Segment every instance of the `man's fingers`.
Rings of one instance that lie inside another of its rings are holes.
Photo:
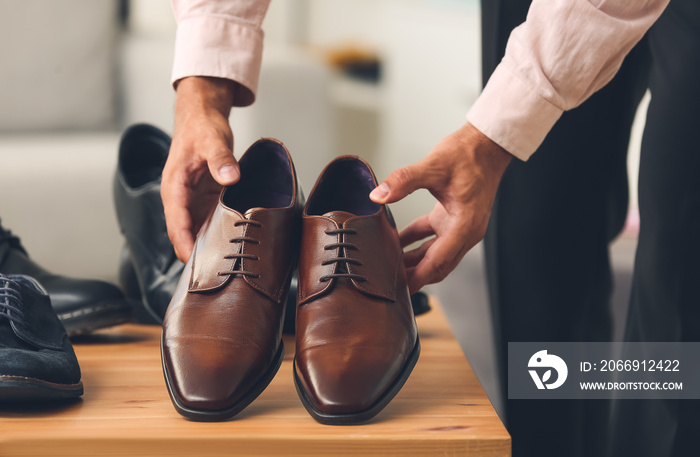
[[[434,231],[430,223],[429,215],[425,215],[416,219],[399,233],[400,242],[402,247],[405,247],[413,243],[429,236],[434,235]]]
[[[223,186],[231,185],[237,182],[240,176],[239,168],[231,150],[223,144],[221,144],[207,152],[207,163],[211,174],[218,183]]]
[[[187,262],[194,248],[194,239],[191,232],[188,230],[182,229],[174,232],[169,232],[169,233],[177,258],[184,263]]]
[[[192,220],[189,212],[185,206],[173,206],[165,209],[166,222],[168,234],[175,251],[177,258],[186,263],[194,247],[194,234],[192,228]]]
[[[392,203],[402,199],[416,190],[420,188],[428,188],[430,174],[427,170],[427,167],[423,160],[418,162],[394,171],[378,186],[370,193],[370,197],[374,202],[382,204]]]
[[[166,223],[168,231],[168,235],[173,245],[177,258],[186,263],[194,246],[194,234],[192,228],[192,221],[190,213],[185,205],[180,205],[174,204],[165,208]]]
[[[161,188],[161,195],[163,203],[168,234],[177,256],[183,262],[187,261],[194,245],[193,220],[188,208],[189,198],[191,190],[185,183],[185,178],[177,174],[173,175],[164,172],[163,181]]]
[[[438,282],[445,278],[457,265],[466,251],[466,247],[462,238],[457,232],[446,233],[438,237],[428,248],[420,261],[408,274],[409,288],[413,294],[425,285]]]
[[[403,261],[406,268],[411,268],[416,266],[424,258],[425,254],[430,247],[435,242],[436,238],[427,241],[422,244],[417,248],[407,252],[404,255]]]

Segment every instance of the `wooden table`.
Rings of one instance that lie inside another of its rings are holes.
[[[50,455],[55,456],[135,455],[172,456],[226,455],[303,456],[321,455],[442,456],[474,455],[487,456],[510,456],[510,439],[451,332],[439,305],[433,300],[433,311],[417,318],[422,346],[422,354],[413,373],[400,393],[371,423],[357,426],[326,426],[318,424],[306,413],[297,396],[292,381],[293,338],[285,337],[286,358],[276,377],[260,397],[234,419],[219,423],[200,423],[187,421],[176,413],[167,394],[162,373],[159,348],[160,328],[127,324],[76,340],[75,347],[82,368],[85,393],[83,399],[67,405],[24,407],[0,406],[0,456]]]

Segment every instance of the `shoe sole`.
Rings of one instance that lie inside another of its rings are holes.
[[[104,302],[93,306],[82,308],[76,311],[60,313],[58,315],[59,319],[65,328],[69,337],[80,335],[99,329],[113,326],[125,323],[130,321],[132,316],[131,306],[125,300],[124,303],[114,302]]]
[[[330,414],[319,411],[314,405],[306,391],[305,391],[296,371],[296,360],[295,358],[294,382],[298,395],[303,405],[309,414],[318,422],[325,425],[357,425],[368,421],[373,418],[386,407],[402,388],[412,372],[420,355],[420,343],[418,338],[414,347],[400,374],[391,385],[370,408],[356,413],[336,414]]]
[[[245,395],[230,407],[222,410],[204,410],[191,408],[182,404],[175,392],[165,364],[165,359],[163,351],[163,344],[161,338],[161,357],[164,376],[170,398],[177,412],[189,420],[203,422],[210,422],[223,421],[231,418],[240,412],[256,399],[265,389],[272,380],[278,371],[282,363],[284,357],[283,342],[280,340],[280,345],[273,362],[267,371]]]
[[[54,383],[34,378],[15,376],[0,376],[0,403],[13,402],[11,403],[69,399],[79,397],[83,395],[84,391],[82,381],[75,384],[64,384]]]

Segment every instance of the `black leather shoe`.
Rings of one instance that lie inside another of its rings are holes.
[[[97,280],[75,279],[53,274],[37,264],[30,258],[17,237],[0,225],[0,273],[7,275],[26,275],[34,278],[41,283],[50,296],[53,307],[66,330],[70,336],[84,333],[97,329],[127,322],[131,317],[131,308],[119,288],[109,283]]]
[[[119,148],[117,169],[114,180],[113,192],[118,222],[126,242],[120,266],[120,283],[129,298],[140,298],[151,315],[161,323],[185,264],[177,259],[171,243],[168,237],[160,191],[161,176],[168,154],[171,140],[169,136],[158,128],[145,124],[138,124],[130,127],[123,134]]]
[[[74,351],[63,327],[51,305],[49,297],[36,280],[30,277],[20,275],[6,276],[0,275],[0,402],[19,402],[74,398],[83,395],[80,369]]]

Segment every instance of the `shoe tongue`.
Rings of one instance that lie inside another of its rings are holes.
[[[340,225],[341,225],[350,218],[355,217],[355,215],[351,213],[342,211],[332,211],[324,214],[323,216],[331,219],[335,221]]]
[[[242,216],[246,219],[250,219],[250,218],[254,213],[259,211],[264,210],[264,208],[258,207],[254,207],[245,211],[244,215]]]

